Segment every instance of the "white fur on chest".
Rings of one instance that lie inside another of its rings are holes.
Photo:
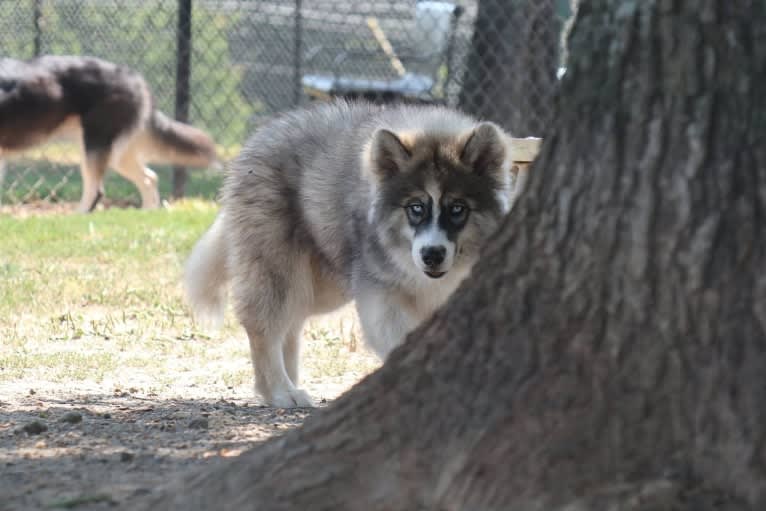
[[[436,310],[444,304],[458,287],[470,271],[469,269],[455,268],[441,279],[430,279],[424,275],[420,276],[416,280],[415,285],[410,290],[414,299],[415,312],[421,321],[426,319],[432,315]]]

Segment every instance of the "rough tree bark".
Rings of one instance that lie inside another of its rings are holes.
[[[466,61],[466,66],[459,102],[461,108],[483,119],[496,122],[518,136],[542,136],[552,117],[553,111],[553,97],[557,81],[559,35],[562,22],[556,14],[556,0],[480,0],[471,45]]]
[[[527,190],[467,284],[383,366],[326,409],[313,414],[301,428],[171,487],[153,509],[365,510],[766,510],[766,137],[766,4],[759,0],[685,0],[645,2],[594,0],[582,2],[570,42],[571,55],[555,124],[530,175]]]

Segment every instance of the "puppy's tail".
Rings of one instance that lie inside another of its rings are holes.
[[[186,298],[194,314],[195,318],[204,324],[217,328],[222,324],[225,310],[228,276],[226,258],[226,245],[224,235],[223,214],[219,214],[212,226],[205,233],[195,245],[185,265],[184,278],[184,283]]]

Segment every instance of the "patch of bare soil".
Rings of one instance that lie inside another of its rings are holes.
[[[0,510],[72,509],[85,510],[130,508],[169,478],[180,475],[186,469],[208,465],[238,454],[260,441],[282,433],[300,424],[313,411],[309,409],[283,410],[254,405],[253,400],[240,397],[176,399],[142,394],[134,389],[116,389],[102,394],[95,389],[23,389],[0,384]]]
[[[77,202],[59,202],[43,200],[37,200],[23,203],[0,205],[0,214],[6,214],[18,218],[26,218],[35,216],[68,214],[76,212]],[[139,205],[136,201],[123,199],[112,199],[104,197],[100,201],[95,210],[104,210],[114,208],[124,209],[127,208],[137,208]]]

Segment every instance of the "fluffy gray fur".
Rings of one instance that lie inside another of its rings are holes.
[[[444,303],[477,261],[482,244],[498,226],[509,207],[511,158],[506,148],[507,135],[493,123],[481,123],[461,113],[441,107],[403,106],[385,108],[373,105],[333,102],[287,113],[266,124],[251,137],[228,171],[223,188],[221,212],[210,229],[196,245],[187,263],[185,281],[188,299],[198,317],[222,318],[228,282],[231,286],[236,314],[249,338],[257,390],[271,406],[311,406],[311,398],[299,387],[299,338],[305,318],[327,312],[355,299],[365,339],[378,356],[385,357],[413,329]],[[420,212],[427,216],[414,225],[411,217]],[[438,258],[424,261],[436,246]]]

